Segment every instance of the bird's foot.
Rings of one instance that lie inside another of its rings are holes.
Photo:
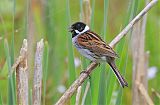
[[[100,63],[97,63],[99,67],[100,67]],[[90,61],[90,65],[92,62],[94,61]]]
[[[91,77],[88,71],[83,70],[83,71],[80,72],[80,74],[84,73],[88,75],[86,76],[90,77],[88,78],[91,79]]]

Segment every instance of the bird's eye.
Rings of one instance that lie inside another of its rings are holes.
[[[84,29],[81,27],[80,30],[81,31]]]

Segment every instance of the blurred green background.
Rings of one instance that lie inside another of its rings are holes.
[[[28,60],[30,75],[29,74],[30,82],[30,91],[31,93],[34,65],[34,55],[36,44],[36,42],[43,38],[45,42],[45,47],[43,63],[44,65],[43,85],[42,100],[43,104],[50,105],[55,103],[70,85],[80,74],[81,70],[85,69],[90,62],[81,56],[72,45],[71,40],[71,35],[67,29],[73,22],[79,21],[83,18],[81,14],[83,10],[84,2],[83,0],[0,0],[0,104],[7,104],[16,103],[14,98],[15,94],[14,90],[15,86],[14,75],[10,80],[8,76],[8,72],[16,59],[19,55],[19,52],[24,38],[28,39]],[[84,93],[86,82],[90,80],[90,88],[86,97],[85,102],[86,105],[92,104],[94,105],[98,104],[101,105],[106,104],[115,105],[130,105],[132,102],[132,65],[131,48],[130,43],[132,39],[130,38],[131,34],[130,32],[125,39],[124,37],[115,49],[121,58],[116,60],[118,68],[123,75],[125,72],[125,77],[129,84],[130,87],[122,89],[115,78],[108,65],[104,64],[99,67],[97,67],[91,75],[91,79],[88,79],[82,86],[82,98]],[[92,12],[90,25],[92,30],[99,34],[109,43],[129,22],[135,16],[145,7],[145,0],[91,0],[90,3]],[[160,70],[159,72],[160,66],[160,3],[159,3],[150,10],[147,16],[145,47],[145,51],[150,51],[149,60],[149,68],[154,66],[155,76],[153,73],[153,78],[148,78],[148,88],[149,94],[156,105],[160,104],[160,99],[150,90],[154,90],[160,93]],[[75,104],[75,94],[70,103],[71,104]],[[150,70],[153,71],[152,67]]]

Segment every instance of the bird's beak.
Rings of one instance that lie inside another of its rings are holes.
[[[73,30],[72,27],[69,27],[68,30],[70,32],[74,31]]]

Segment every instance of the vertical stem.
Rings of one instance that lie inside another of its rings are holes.
[[[139,85],[138,87],[137,82],[142,84],[147,91],[147,65],[146,65],[148,61],[146,61],[147,59],[146,60],[145,45],[145,34],[146,20],[147,16],[146,14],[143,18],[143,20],[139,22],[133,27],[132,45],[133,65],[133,100],[132,104],[135,105],[147,105],[147,104],[144,98],[139,91]]]
[[[68,37],[68,62],[69,76],[69,85],[71,85],[76,78],[75,66],[74,63],[74,57],[72,43],[72,35],[68,35],[67,39]],[[70,4],[69,0],[66,0],[66,11],[67,15],[66,13],[67,22],[67,26],[69,26],[71,22],[70,9]],[[75,96],[73,96],[70,102],[72,102],[69,104],[75,104]]]
[[[77,90],[76,98],[76,102],[75,105],[79,105],[80,99],[81,99],[80,96],[81,98],[81,93],[82,87],[80,85]]]
[[[28,69],[27,60],[27,54],[28,46],[27,41],[28,40],[24,39],[22,47],[20,51],[20,55],[17,60],[13,66],[14,69],[15,67],[16,71],[16,78],[17,94],[17,104],[20,105],[28,105],[28,71],[27,67]]]
[[[91,22],[91,16],[92,12],[90,2],[90,0],[81,0],[81,5],[79,6],[81,6],[80,10],[81,8],[81,12],[80,15],[81,13],[81,18],[83,22],[90,26]],[[90,95],[93,93],[89,94],[89,92],[85,93],[87,87],[87,83],[89,83],[93,80],[89,79],[88,82],[85,82],[84,85],[85,88],[83,88],[84,94],[83,96],[81,105],[86,104],[92,104],[90,103],[91,101],[92,96]],[[82,57],[82,69],[85,69],[87,66],[87,61],[85,57]],[[88,87],[88,92],[91,88],[92,87]]]
[[[34,74],[33,89],[33,93],[32,91],[33,97],[33,105],[41,105],[41,97],[42,83],[42,64],[43,52],[44,42],[43,44],[43,39],[41,39],[41,41],[37,43],[37,46],[35,56],[35,61]]]

